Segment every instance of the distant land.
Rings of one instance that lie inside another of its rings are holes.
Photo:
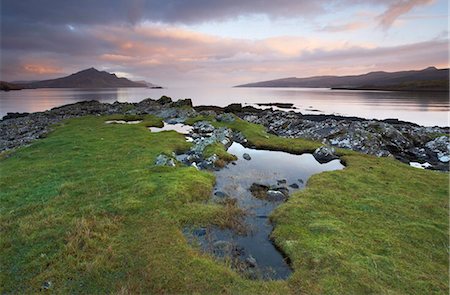
[[[105,72],[107,71],[100,71],[94,68],[89,68],[70,75],[68,76],[49,80],[11,83],[0,81],[0,90],[8,91],[11,90],[30,89],[39,88],[108,88],[131,87],[163,88],[154,84],[144,81],[135,82],[123,77],[117,77],[116,74]]]
[[[434,67],[429,67],[422,70],[417,70],[394,72],[388,72],[378,71],[360,75],[342,76],[318,76],[302,78],[293,77],[252,83],[235,86],[236,87],[294,87],[317,88],[347,89],[352,90],[379,90],[402,91],[449,91],[449,69],[438,69]]]

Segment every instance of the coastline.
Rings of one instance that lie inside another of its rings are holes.
[[[33,113],[9,113],[0,122],[1,135],[0,140],[0,151],[12,149],[25,145],[49,133],[52,125],[69,118],[91,115],[110,115],[114,114],[131,115],[139,115],[152,114],[167,120],[183,122],[187,119],[206,114],[212,116],[223,113],[232,113],[246,121],[263,125],[271,134],[291,138],[303,138],[318,141],[337,148],[344,148],[381,157],[393,157],[405,163],[418,162],[423,164],[430,165],[429,169],[448,171],[449,147],[448,140],[449,127],[424,127],[416,124],[395,119],[377,120],[369,120],[362,118],[331,115],[304,115],[299,112],[257,108],[252,106],[243,106],[239,104],[231,104],[227,107],[209,106],[197,106],[193,107],[190,99],[174,101],[169,97],[164,96],[157,100],[146,99],[138,103],[101,103],[97,101],[85,101],[54,108],[48,111]]]

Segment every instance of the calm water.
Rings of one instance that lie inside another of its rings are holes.
[[[4,92],[0,92],[0,115],[4,116],[8,112],[33,112],[46,110],[58,106],[84,100],[98,100],[102,102],[126,101],[131,102],[137,102],[149,97],[158,98],[162,95],[168,95],[174,99],[191,98],[195,105],[212,105],[225,106],[231,103],[251,103],[284,102],[293,103],[302,113],[309,113],[336,114],[378,119],[395,118],[416,123],[427,126],[449,126],[449,99],[447,93],[418,93],[396,92],[334,90],[324,89],[287,88],[193,88],[148,89],[142,88],[96,89],[38,89]]]
[[[221,192],[237,200],[238,205],[247,212],[245,223],[250,231],[246,235],[238,234],[231,230],[223,230],[216,228],[208,228],[205,235],[198,238],[199,243],[205,251],[212,252],[218,256],[227,256],[227,253],[217,253],[217,244],[222,245],[225,241],[231,245],[230,249],[239,249],[241,259],[245,259],[251,256],[256,260],[262,278],[269,279],[285,279],[290,275],[291,269],[280,252],[275,247],[270,239],[273,227],[268,218],[274,209],[280,205],[283,201],[271,201],[259,199],[253,196],[249,189],[253,182],[269,186],[273,185],[288,188],[291,193],[299,189],[303,189],[309,177],[320,172],[343,169],[344,167],[338,159],[321,165],[311,154],[294,155],[285,152],[251,149],[234,142],[227,151],[239,157],[234,165],[228,165],[224,168],[215,172],[216,177],[215,192]],[[251,160],[242,159],[244,153],[250,154]],[[294,189],[288,185],[297,185],[298,189]],[[285,184],[277,184],[281,179]]]

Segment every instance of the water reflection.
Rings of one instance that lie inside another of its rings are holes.
[[[319,110],[326,114],[336,114],[378,119],[395,118],[428,126],[438,125],[443,126],[449,126],[448,118],[449,104],[448,93],[428,92],[403,92],[359,91],[297,88],[213,88],[186,88],[153,89],[145,88],[91,89],[35,89],[5,92],[0,92],[0,115],[4,116],[8,112],[30,112],[41,111],[65,104],[86,100],[98,100],[104,102],[138,102],[148,97],[157,98],[163,95],[167,95],[176,99],[191,98],[195,105],[214,105],[225,106],[231,103],[263,103],[276,102],[293,103],[297,110],[307,114],[318,114],[315,110]]]

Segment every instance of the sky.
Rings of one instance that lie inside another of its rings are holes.
[[[1,18],[1,63],[0,80],[10,81],[39,80],[59,77],[92,67],[135,80],[143,80],[167,87],[207,86],[231,86],[244,83],[288,77],[303,77],[319,75],[339,75],[360,74],[372,71],[394,71],[426,68],[430,66],[446,68],[449,62],[448,4],[447,0],[257,0],[131,0],[127,1],[113,0],[39,0],[2,0],[0,4]]]

